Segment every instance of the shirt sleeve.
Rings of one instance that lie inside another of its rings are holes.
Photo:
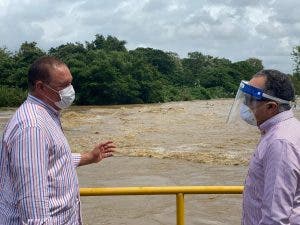
[[[79,153],[72,153],[73,166],[76,168],[77,166],[78,168],[81,158],[81,154]]]
[[[21,218],[23,224],[34,225],[44,224],[48,225],[52,224],[49,209],[49,200],[47,176],[48,166],[48,151],[45,137],[40,129],[36,127],[29,127],[20,130],[13,139],[10,155],[11,161],[10,166],[14,180],[13,188],[17,196],[17,206],[19,210]]]
[[[263,157],[264,179],[264,190],[262,202],[262,218],[259,225],[265,225],[269,224],[276,225],[286,225],[290,224],[289,219],[292,212],[293,202],[295,196],[297,185],[297,164],[298,164],[295,150],[291,144],[283,140],[277,140],[272,142],[267,149]]]

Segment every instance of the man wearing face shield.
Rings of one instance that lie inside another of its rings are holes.
[[[81,224],[78,178],[75,169],[80,166],[99,162],[103,159],[112,156],[115,146],[111,141],[97,144],[92,150],[82,154],[72,154],[61,125],[60,116],[60,111],[70,106],[75,98],[75,92],[71,83],[73,78],[66,64],[55,58],[46,56],[38,59],[32,64],[28,72],[29,94],[27,99],[17,110],[6,126],[3,135],[0,152],[0,224],[11,225],[77,225]]]
[[[243,198],[243,206],[242,225],[293,225],[300,224],[300,123],[294,116],[291,107],[292,102],[295,98],[293,86],[289,77],[281,72],[274,70],[263,70],[254,75],[249,82],[242,81],[227,121],[232,122],[239,113],[241,118],[249,124],[257,126],[261,133],[261,138],[250,161],[248,173],[246,177]]]

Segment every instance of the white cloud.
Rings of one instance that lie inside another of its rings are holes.
[[[113,35],[122,40],[126,40],[128,48],[132,49],[140,46],[158,48],[163,50],[176,52],[184,58],[190,51],[199,51],[205,54],[211,54],[215,56],[228,58],[233,61],[243,60],[253,56],[262,59],[267,68],[275,67],[286,72],[291,72],[293,63],[290,58],[290,54],[294,46],[299,45],[300,27],[299,19],[300,1],[296,0],[287,0],[283,1],[275,0],[216,0],[212,1],[202,0],[125,0],[121,1],[117,0],[106,1],[102,0],[25,0],[21,1],[7,0],[0,0],[0,46],[6,46],[12,50],[17,50],[21,43],[25,41],[36,41],[45,50],[68,42],[83,41],[91,41],[97,33],[105,35]]]

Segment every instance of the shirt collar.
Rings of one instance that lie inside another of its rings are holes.
[[[289,111],[286,111],[279,113],[266,121],[259,126],[259,128],[262,134],[264,134],[268,132],[272,127],[281,122],[288,119],[292,118],[294,115],[292,110],[287,110]]]
[[[30,94],[28,94],[27,100],[38,105],[39,105],[44,108],[50,113],[55,115],[55,116],[59,117],[60,113],[59,111],[55,109],[51,106],[40,99]]]

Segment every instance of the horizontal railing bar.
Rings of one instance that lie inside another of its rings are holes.
[[[185,194],[242,194],[244,187],[242,186],[164,186],[160,187],[114,187],[92,188],[80,188],[80,196],[102,196],[123,195],[162,195],[182,193]]]

